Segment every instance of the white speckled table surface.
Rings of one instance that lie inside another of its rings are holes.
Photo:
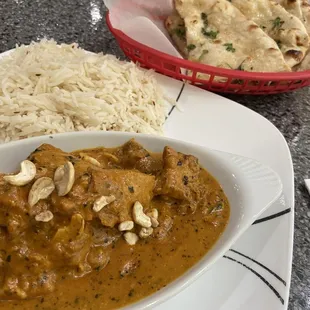
[[[295,173],[296,200],[295,211],[295,229],[293,263],[292,280],[289,306],[289,310],[310,310],[310,199],[303,182],[303,178],[310,178],[310,88],[306,88],[292,93],[261,97],[229,95],[228,97],[256,111],[271,121],[284,135],[289,145],[293,158]],[[0,0],[0,52],[13,48],[18,44],[22,43],[26,44],[44,37],[53,38],[57,41],[66,43],[77,42],[85,49],[96,52],[102,51],[116,55],[123,58],[124,56],[107,28],[105,21],[105,8],[102,0]]]

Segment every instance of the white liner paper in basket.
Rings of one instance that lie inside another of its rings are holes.
[[[103,0],[109,11],[111,24],[115,28],[120,30],[131,38],[143,44],[165,53],[179,58],[183,58],[174,46],[168,33],[165,28],[164,23],[166,19],[173,11],[173,0]]]

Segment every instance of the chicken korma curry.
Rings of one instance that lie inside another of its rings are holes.
[[[136,301],[162,288],[181,275],[207,253],[225,229],[229,218],[230,209],[226,196],[217,181],[199,165],[197,157],[178,153],[167,145],[162,154],[151,154],[133,139],[122,146],[115,148],[96,148],[67,153],[48,144],[41,145],[22,163],[20,173],[0,176],[0,309],[46,309],[115,309]]]

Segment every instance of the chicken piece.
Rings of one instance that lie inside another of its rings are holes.
[[[70,192],[64,197],[59,197],[55,191],[51,196],[51,202],[55,211],[64,214],[74,214],[76,211],[82,214],[86,221],[90,221],[94,218],[98,217],[104,226],[112,227],[121,222],[127,220],[132,220],[131,213],[131,209],[134,203],[138,200],[143,206],[148,206],[153,196],[153,191],[155,184],[155,176],[147,175],[135,170],[109,169],[103,169],[99,167],[91,166],[83,161],[79,161],[74,165],[75,169],[75,182]],[[114,196],[115,200],[98,212],[93,211],[93,205],[96,199],[102,196]]]
[[[133,139],[132,139],[126,143],[119,149],[122,161],[122,164],[128,169],[132,169],[140,159],[144,158],[150,155],[148,151],[141,146],[143,145],[141,145]]]
[[[95,167],[90,161],[82,158],[79,154],[82,152],[78,151],[72,153],[68,153],[61,150],[51,145],[47,144],[43,144],[28,156],[28,160],[32,161],[36,165],[37,171],[36,179],[44,176],[53,178],[55,170],[60,166],[65,164],[69,160],[75,167],[77,164],[81,164],[82,169],[78,169],[84,173],[88,167]],[[100,167],[104,169],[104,166]],[[78,175],[76,178],[80,176]]]
[[[121,158],[121,162],[122,166],[126,169],[134,169],[138,170],[143,173],[148,174],[157,175],[161,171],[162,167],[162,161],[160,157],[150,153],[141,145],[133,139],[132,139],[126,143],[118,149],[117,155]]]
[[[51,145],[47,144],[43,144],[30,154],[27,159],[31,161],[35,164],[40,177],[44,176],[53,178],[54,171],[60,166],[64,164],[68,160],[73,162],[73,161],[78,159],[63,151]],[[35,177],[38,178],[38,175]]]
[[[157,175],[161,172],[163,164],[162,165],[162,160],[154,154],[152,154],[148,156],[140,159],[141,160],[137,161],[134,167],[136,169],[143,173],[148,174]]]
[[[30,188],[30,185],[28,185],[20,187],[14,186],[7,183],[1,186],[0,184],[0,201],[1,211],[4,212],[8,212],[14,210],[14,212],[26,212],[27,210],[27,199]]]
[[[129,170],[109,169],[100,171],[94,170],[92,172],[91,182],[89,187],[89,191],[100,196],[109,196],[113,195],[116,199],[115,201],[109,204],[97,213],[102,224],[109,227],[113,227],[119,223],[128,220],[132,220],[132,206],[138,200],[143,206],[148,207],[153,197],[153,191],[155,184],[155,180],[154,176],[147,175],[133,170]]]
[[[11,300],[12,299],[24,299],[30,296],[32,297],[39,296],[49,293],[53,292],[55,288],[56,280],[56,276],[54,272],[44,272],[39,275],[34,275],[30,273],[24,274],[17,276],[13,274],[10,275],[5,278],[3,288],[0,292],[0,297],[5,297],[9,296]]]
[[[51,268],[51,263],[46,255],[42,255],[32,250],[27,246],[27,242],[18,238],[13,241],[15,245],[8,249],[8,252],[2,252],[3,270],[1,274],[3,278],[2,281],[2,290],[0,290],[0,297],[5,298],[8,296],[13,299],[23,299],[31,296],[31,297],[43,295],[53,291],[56,283],[56,276],[54,272],[50,270]]]
[[[188,203],[192,209],[196,208],[202,198],[209,192],[209,188],[202,180],[200,175],[201,169],[197,158],[191,155],[185,155],[176,151],[169,147],[165,147],[163,155],[163,170],[159,177],[156,179],[155,195],[162,195],[179,200],[184,203]]]

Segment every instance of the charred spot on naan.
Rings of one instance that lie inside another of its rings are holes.
[[[297,35],[296,38],[296,42],[297,46],[303,46],[304,44],[303,40]]]
[[[248,30],[251,31],[258,29],[256,28],[261,28],[259,26],[255,24],[251,24],[250,26],[249,24]]]
[[[270,48],[267,50],[273,52],[278,51],[278,50],[274,48]]]
[[[289,50],[284,54],[287,56],[294,58],[296,61],[301,62],[304,56],[302,52],[298,50]]]

